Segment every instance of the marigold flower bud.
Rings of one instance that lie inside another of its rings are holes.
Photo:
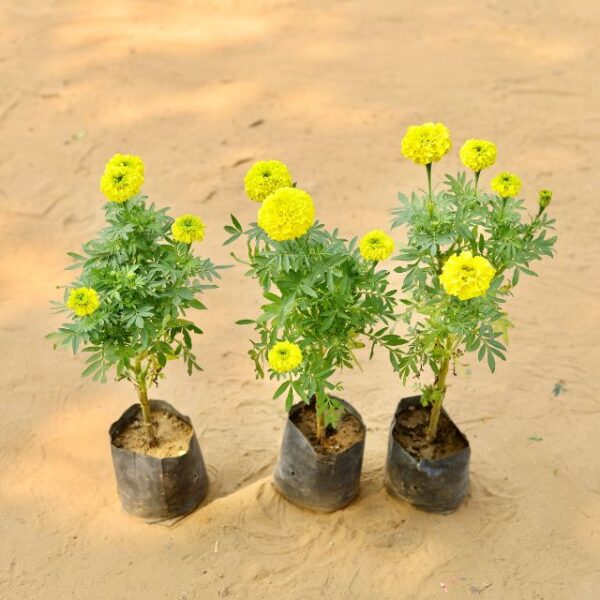
[[[539,199],[538,203],[541,210],[544,210],[550,205],[552,197],[552,190],[544,189],[539,191]]]

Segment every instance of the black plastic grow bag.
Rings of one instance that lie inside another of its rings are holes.
[[[438,513],[450,513],[457,509],[467,494],[469,485],[470,445],[465,435],[457,429],[466,443],[466,447],[452,455],[437,459],[417,459],[406,451],[395,438],[393,433],[398,416],[411,406],[421,406],[419,395],[402,399],[399,403],[390,427],[385,475],[385,485],[391,494],[412,504],[422,510]],[[451,420],[443,408],[444,416]]]
[[[361,472],[366,434],[366,428],[360,414],[347,402],[340,400],[347,411],[359,420],[362,426],[362,439],[338,454],[319,454],[309,441],[293,422],[290,417],[303,407],[302,403],[297,404],[290,410],[284,432],[278,464],[275,471],[273,481],[275,487],[281,494],[293,503],[312,510],[324,512],[331,512],[344,507],[354,500],[359,493]]]
[[[115,446],[114,440],[124,427],[138,416],[141,405],[135,404],[128,408],[117,422],[112,424],[109,430],[113,463],[116,477],[118,493],[124,510],[132,515],[149,520],[166,520],[186,514],[196,508],[204,498],[208,489],[208,476],[195,432],[191,436],[187,452],[181,456],[165,458],[153,457]],[[191,420],[186,416],[181,414],[168,403],[160,400],[150,400],[151,411],[162,410],[175,416],[192,426]]]

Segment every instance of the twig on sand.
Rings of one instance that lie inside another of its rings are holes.
[[[471,586],[471,590],[472,594],[476,597],[480,596],[483,591],[490,587],[491,587],[492,583],[487,583],[480,587],[477,587],[473,585]]]

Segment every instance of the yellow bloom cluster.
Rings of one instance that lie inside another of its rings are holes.
[[[262,202],[271,194],[277,190],[284,187],[291,187],[293,182],[287,166],[279,161],[275,160],[264,160],[256,163],[250,168],[246,175],[244,180],[246,193],[251,200],[258,202]]]
[[[522,183],[520,178],[515,174],[508,172],[502,172],[491,180],[491,189],[503,198],[512,197],[516,196],[520,191]]]
[[[451,143],[450,134],[448,128],[441,123],[435,123],[429,122],[419,126],[409,126],[401,144],[401,150],[403,155],[417,164],[424,165],[439,161],[451,148]]]
[[[303,357],[300,347],[292,342],[282,341],[277,343],[268,351],[268,362],[271,369],[280,373],[285,373],[294,370],[302,363]]]
[[[195,241],[202,241],[204,238],[205,226],[200,217],[190,214],[185,214],[174,220],[172,227],[172,233],[174,240],[178,242],[190,244]]]
[[[486,140],[470,139],[464,143],[459,152],[460,159],[465,166],[476,172],[480,171],[491,166],[495,163],[497,156],[497,149],[495,144]]]
[[[140,157],[132,155],[116,154],[107,162],[100,184],[100,189],[109,201],[118,203],[122,203],[139,193],[144,181],[144,165]]]
[[[394,241],[390,236],[380,229],[376,229],[370,231],[362,237],[359,243],[359,249],[363,258],[370,261],[378,261],[387,260],[391,255],[394,249]]]
[[[116,153],[108,162],[105,168],[120,167],[124,167],[136,171],[143,177],[144,175],[144,164],[141,158],[135,155]]]
[[[305,234],[314,222],[315,210],[311,196],[306,192],[296,188],[286,187],[279,189],[267,197],[258,211],[258,224],[273,240],[280,241],[295,239]]]
[[[457,297],[461,300],[466,300],[484,295],[488,289],[495,275],[495,271],[491,264],[484,257],[478,256],[473,256],[470,251],[465,251],[458,254],[452,255],[445,264],[440,275],[440,281],[446,293]]]
[[[81,317],[90,315],[96,311],[99,307],[100,303],[98,294],[93,288],[81,287],[72,290],[67,301],[67,305],[76,315]]]

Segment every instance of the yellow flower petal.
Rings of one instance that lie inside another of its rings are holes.
[[[202,241],[204,238],[205,226],[200,217],[190,214],[185,214],[174,220],[172,227],[172,234],[174,239],[178,242],[190,244],[195,241]]]
[[[408,127],[407,131],[402,141],[401,150],[403,155],[417,164],[424,165],[439,161],[450,149],[452,145],[448,128],[441,123],[435,123],[429,122],[422,125]]]
[[[101,179],[100,187],[102,192],[110,202],[122,203],[139,193],[144,181],[143,175],[137,169],[121,166],[107,166]]]
[[[246,192],[249,198],[257,202],[262,202],[271,194],[281,188],[286,187],[291,187],[293,182],[287,166],[279,161],[275,160],[267,160],[265,161],[260,161],[253,165],[247,173],[244,180]]]
[[[503,198],[512,197],[516,196],[520,191],[522,183],[520,178],[516,175],[510,172],[502,172],[491,180],[491,189]]]
[[[100,304],[99,296],[95,290],[91,288],[81,287],[72,290],[67,301],[67,305],[76,315],[81,317],[90,315],[96,311],[99,308]]]
[[[268,351],[268,363],[272,370],[281,373],[292,371],[300,365],[303,359],[302,353],[300,347],[292,342],[282,341],[277,343]]]
[[[497,157],[497,150],[496,145],[486,140],[470,139],[464,143],[459,152],[460,159],[466,167],[478,172],[493,165]]]
[[[466,300],[484,295],[488,289],[495,275],[495,271],[491,264],[484,257],[478,256],[473,256],[469,250],[464,252],[450,256],[444,265],[439,279],[446,293],[457,297],[461,300]]]
[[[264,201],[258,212],[258,224],[273,240],[282,241],[298,238],[305,234],[314,222],[315,210],[311,196],[304,191],[296,188],[287,187],[279,189],[269,196]]]
[[[369,232],[362,237],[359,243],[359,249],[361,254],[364,259],[372,261],[378,261],[387,260],[391,255],[394,249],[394,242],[392,238],[383,231],[378,228]]]

